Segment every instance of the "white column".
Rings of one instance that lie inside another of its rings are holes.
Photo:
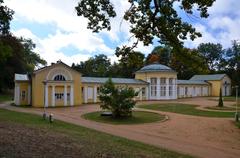
[[[84,103],[87,103],[87,95],[88,93],[87,86],[84,86]]]
[[[146,94],[145,98],[146,96],[146,100],[149,100],[149,93],[150,95],[149,89],[150,88],[146,87],[145,96]]]
[[[70,94],[70,105],[73,106],[74,104],[74,90],[73,85],[71,85]]]
[[[48,85],[46,83],[45,88],[45,107],[48,107]]]
[[[144,87],[140,87],[141,91],[139,91],[140,93],[140,100],[142,100],[142,88]],[[145,90],[145,95],[146,93],[146,88]]]
[[[177,79],[175,77],[173,80],[173,95],[174,99],[177,99],[178,95],[177,97]]]
[[[166,97],[165,95],[166,99],[169,99],[169,78],[166,78]]]
[[[97,101],[97,86],[94,86],[94,103],[98,102]]]
[[[20,104],[20,88],[18,84],[16,84],[15,87],[15,94],[14,101],[15,99],[15,104],[18,105]]]
[[[150,78],[147,78],[147,80],[148,84],[149,82],[148,87],[145,88],[147,88],[146,93],[146,99],[150,100],[152,98],[150,97],[151,91],[151,87],[149,86],[151,86],[150,82]]]
[[[28,85],[28,103],[30,106],[31,102],[31,87],[32,86]]]
[[[52,88],[52,105],[54,108],[55,104],[55,85],[53,85]]]
[[[160,89],[161,91],[160,85],[161,87],[160,82],[160,78],[157,78],[157,94],[156,99],[160,99]]]
[[[67,85],[64,85],[64,106],[67,106]]]

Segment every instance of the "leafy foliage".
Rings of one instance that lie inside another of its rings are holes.
[[[186,22],[181,19],[181,14],[177,10],[179,9],[189,15],[194,14],[197,10],[199,13],[201,18],[208,18],[208,7],[212,6],[212,5],[215,0],[149,0],[129,0],[130,7],[125,13],[123,18],[130,23],[130,31],[137,40],[142,41],[146,45],[152,44],[154,38],[159,39],[159,42],[163,44],[170,45],[175,48],[181,47],[183,42],[180,40],[186,40],[189,34],[191,41],[202,35],[194,29],[192,25]],[[106,29],[110,30],[110,18],[116,17],[116,13],[114,10],[114,6],[110,2],[110,0],[98,0],[94,1],[90,0],[81,0],[76,7],[77,13],[79,16],[83,16],[89,20],[88,24],[88,28],[93,30],[93,32],[98,32],[99,30]]]
[[[131,88],[125,87],[126,88],[118,87],[117,89],[111,79],[111,77],[100,89],[100,94],[99,98],[101,102],[100,106],[102,109],[106,109],[112,111],[113,117],[120,117],[127,116],[131,116],[132,110],[132,109],[135,105],[136,102],[132,99],[138,94]]]
[[[0,35],[4,35],[9,34],[10,25],[10,21],[11,21],[13,17],[14,11],[9,8],[6,6],[2,5],[3,1],[4,0],[0,0]]]
[[[1,74],[0,79],[0,92],[4,89],[12,89],[14,86],[14,73],[30,73],[34,70],[35,66],[38,66],[39,64],[46,65],[46,61],[40,58],[40,56],[34,52],[33,51],[34,45],[31,40],[22,38],[18,38],[11,35],[7,35],[3,36],[0,36],[0,57],[4,56],[4,57],[0,59],[0,70]]]
[[[223,63],[224,58],[223,60],[224,51],[221,44],[207,43],[201,43],[198,47],[197,49],[200,54],[204,59],[205,61],[208,65],[208,69],[213,72],[216,70],[220,70],[222,69],[221,66],[224,66]]]
[[[157,61],[161,64],[170,66],[172,51],[173,50],[169,47],[167,46],[163,47],[165,46],[158,46],[154,48],[151,53],[147,56],[146,61],[147,64],[153,63],[153,62]]]
[[[115,17],[116,16],[116,12],[114,10],[112,5],[109,0],[94,0],[96,1],[88,0],[81,0],[78,4],[77,8],[76,6],[77,14],[79,16],[83,16],[89,19],[88,27],[86,28],[94,30],[92,31],[94,32],[98,32],[103,29],[111,30],[109,29],[111,29],[110,22],[111,21],[109,21],[111,17]]]
[[[90,58],[86,61],[84,62],[80,62],[80,64],[74,65],[72,65],[73,68],[82,73],[83,73],[83,75],[87,76],[104,77],[108,75],[109,68],[111,64],[110,61],[106,55],[102,54],[98,55],[94,55],[96,56]]]

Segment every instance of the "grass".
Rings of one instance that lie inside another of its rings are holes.
[[[32,114],[23,113],[6,110],[0,109],[0,123],[15,124],[22,126],[25,128],[29,128],[29,132],[31,129],[42,130],[44,129],[45,131],[54,133],[54,135],[63,134],[71,138],[75,141],[75,146],[80,148],[80,151],[97,157],[96,155],[104,155],[108,157],[114,157],[118,158],[123,157],[149,157],[180,158],[190,158],[191,156],[186,155],[164,149],[158,148],[153,146],[138,142],[115,136],[110,135],[83,127],[71,124],[56,120],[51,124],[43,120],[40,116]],[[18,146],[17,144],[12,144],[12,150],[15,150],[15,145]],[[28,135],[22,134],[21,137],[28,138]],[[53,152],[59,153],[60,152],[65,152],[63,151],[54,150]],[[32,153],[36,156],[39,154],[45,154],[43,153]],[[48,141],[48,139],[44,139],[43,142]],[[43,144],[40,148],[44,148]],[[27,142],[22,143],[27,145]],[[19,157],[22,156],[17,153]],[[25,146],[21,146],[22,149]],[[8,150],[5,151],[8,152]]]
[[[235,122],[236,125],[239,129],[240,127],[240,122]]]
[[[226,110],[224,111],[228,110],[231,111],[236,109],[232,107],[222,106],[224,107],[214,106],[208,106],[210,107],[205,107],[206,109],[215,110],[224,110],[222,111]]]
[[[140,105],[139,107],[147,109],[155,110],[159,111],[163,111],[176,113],[188,115],[200,116],[211,117],[234,117],[234,112],[210,111],[208,111],[196,109],[197,106],[195,105],[184,104],[174,103],[171,103],[167,104],[160,104],[144,105]]]
[[[236,96],[227,96],[223,97],[223,100],[226,101],[236,101]],[[238,101],[240,99],[238,95]]]
[[[88,113],[82,116],[83,118],[94,121],[99,122],[113,124],[117,125],[124,124],[134,124],[149,123],[154,122],[161,121],[165,119],[165,115],[163,115],[155,113],[139,111],[133,111],[132,117],[112,118],[114,117],[110,116],[101,116],[101,112],[100,111],[96,112]]]
[[[0,94],[0,103],[7,101],[11,101],[13,97],[12,95],[8,94]]]

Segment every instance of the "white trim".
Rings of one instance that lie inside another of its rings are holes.
[[[74,104],[74,89],[73,85],[71,85],[70,92],[70,105],[73,106]]]
[[[54,108],[55,104],[55,85],[52,85],[52,105]]]
[[[44,103],[45,107],[48,107],[48,85],[46,84],[44,88],[45,88],[45,105]]]
[[[169,78],[166,78],[166,96],[165,94],[166,99],[167,99],[171,98],[169,96]]]
[[[97,86],[95,84],[94,89],[94,103],[98,102],[97,101]]]
[[[160,82],[160,78],[157,78],[157,82],[156,87],[157,90],[156,94],[156,98],[154,99],[160,99],[160,85],[161,87]]]
[[[70,81],[71,80],[73,80],[71,73],[67,70],[63,68],[57,67],[52,69],[51,69],[48,74],[47,73],[46,80],[49,80],[53,80],[56,75],[60,74],[64,76],[67,81],[69,76]],[[50,75],[52,75],[52,78],[50,79],[50,77],[49,79]],[[59,71],[62,73],[57,72]]]
[[[67,106],[67,85],[64,85],[64,106]]]
[[[84,86],[84,103],[85,103],[89,102],[87,100],[87,86]]]
[[[20,89],[19,84],[15,84],[15,92],[14,101],[16,105],[19,105],[20,103],[20,99],[19,101],[20,97]]]

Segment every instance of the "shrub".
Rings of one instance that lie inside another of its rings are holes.
[[[126,87],[115,87],[114,83],[112,82],[111,77],[104,85],[100,87],[100,94],[99,98],[101,102],[100,107],[105,110],[109,110],[112,112],[113,116],[114,117],[118,117],[131,116],[132,110],[136,103],[133,99],[134,97],[138,95],[132,88]]]

